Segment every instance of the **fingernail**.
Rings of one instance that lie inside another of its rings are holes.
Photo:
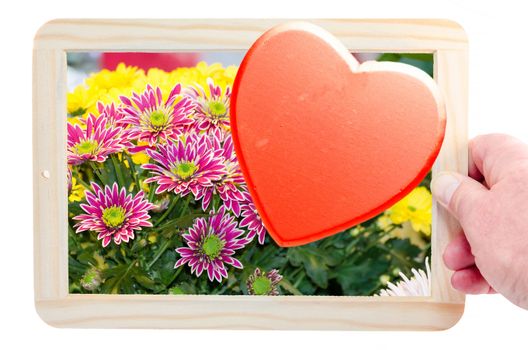
[[[431,190],[433,194],[440,203],[447,207],[449,204],[454,193],[457,189],[460,184],[460,180],[452,173],[448,172],[442,172],[437,175],[433,180],[431,184]]]

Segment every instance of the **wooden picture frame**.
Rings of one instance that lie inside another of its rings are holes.
[[[286,20],[223,19],[213,20],[157,20],[55,20],[43,25],[36,35],[34,45],[33,105],[34,189],[34,253],[35,303],[38,314],[48,324],[58,327],[157,328],[327,329],[384,330],[437,330],[449,328],[461,317],[464,307],[464,296],[450,287],[450,273],[442,263],[442,253],[447,243],[460,232],[459,226],[445,210],[433,203],[432,250],[432,293],[430,297],[254,296],[134,295],[81,295],[68,293],[68,260],[66,160],[66,53],[76,51],[174,51],[245,50],[267,29]],[[447,117],[446,136],[439,156],[433,168],[433,174],[446,170],[467,174],[467,38],[459,24],[446,20],[328,19],[310,21],[334,33],[352,52],[383,52],[434,53],[434,76],[445,98]]]

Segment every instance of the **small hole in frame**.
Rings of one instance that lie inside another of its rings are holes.
[[[49,179],[51,176],[50,172],[48,170],[44,170],[41,172],[41,176],[46,179]]]

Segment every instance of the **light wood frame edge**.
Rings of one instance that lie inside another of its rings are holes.
[[[66,172],[66,137],[64,112],[66,107],[66,51],[164,51],[245,50],[263,31],[286,20],[218,20],[165,20],[55,20],[44,24],[36,34],[34,46],[33,103],[34,193],[34,237],[35,303],[38,314],[48,324],[59,327],[203,328],[316,329],[345,329],[434,330],[450,328],[463,314],[464,296],[451,288],[449,272],[441,262],[441,253],[449,240],[460,232],[458,224],[434,202],[432,255],[433,289],[431,297],[413,298],[398,298],[290,296],[272,297],[214,296],[69,295],[68,286]],[[356,52],[435,52],[435,78],[444,95],[448,120],[445,140],[432,174],[446,169],[467,174],[467,38],[459,24],[448,20],[364,19],[309,20],[327,29],[343,41],[347,47]]]

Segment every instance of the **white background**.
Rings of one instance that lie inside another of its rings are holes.
[[[1,1],[0,98],[1,185],[0,204],[1,225],[0,268],[0,349],[31,347],[63,349],[128,349],[139,348],[202,349],[263,349],[276,348],[307,349],[367,349],[388,348],[392,349],[501,348],[527,348],[528,312],[515,307],[500,296],[471,296],[467,298],[465,315],[455,327],[445,332],[420,333],[326,332],[217,331],[135,330],[62,330],[49,327],[38,318],[33,305],[32,233],[31,68],[32,38],[40,25],[53,18],[82,17],[178,18],[245,17],[293,17],[304,18],[327,17],[360,18],[378,17],[445,18],[456,20],[465,27],[470,41],[470,135],[498,131],[516,135],[528,142],[527,104],[528,98],[528,10],[522,7],[523,1],[430,1],[337,1],[323,0],[315,2],[278,0],[229,2],[225,0],[207,1],[124,1],[119,4],[108,0],[48,1]]]

